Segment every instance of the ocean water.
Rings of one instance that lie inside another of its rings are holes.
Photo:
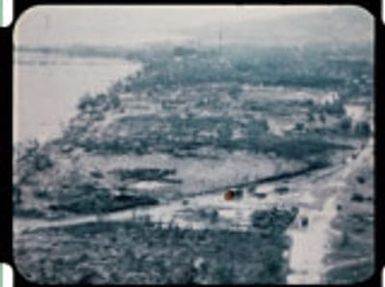
[[[14,94],[14,110],[13,143],[21,142],[31,139],[37,139],[41,141],[45,141],[58,135],[62,128],[71,117],[75,115],[77,102],[86,93],[94,94],[105,91],[109,86],[119,79],[133,74],[140,69],[140,64],[121,59],[103,58],[78,58],[55,55],[23,52],[18,52],[14,59],[14,78],[13,82]]]

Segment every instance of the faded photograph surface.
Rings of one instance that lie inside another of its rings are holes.
[[[14,259],[19,272],[29,281],[41,284],[315,284],[361,283],[373,274],[374,264],[373,214],[374,186],[374,164],[373,17],[360,7],[348,6],[231,6],[43,6],[30,9],[18,19],[14,32],[14,46],[13,231]]]

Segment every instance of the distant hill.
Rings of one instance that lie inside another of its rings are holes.
[[[261,19],[241,21],[237,23],[227,23],[207,25],[200,27],[194,31],[190,30],[192,36],[200,39],[201,43],[212,44],[219,42],[219,31],[222,30],[222,41],[224,44],[228,43],[251,44],[261,46],[299,46],[313,44],[342,45],[351,44],[370,44],[373,40],[373,29],[374,19],[369,13],[357,6],[348,6],[346,7],[340,7],[330,10],[313,11],[296,15],[290,15],[284,16],[274,19],[263,20]]]

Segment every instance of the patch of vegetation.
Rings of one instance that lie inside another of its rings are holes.
[[[339,123],[340,128],[343,132],[348,133],[351,131],[353,125],[352,121],[353,120],[349,117],[346,116],[342,118]]]
[[[321,159],[334,150],[339,149],[347,149],[351,148],[348,145],[338,144],[327,141],[320,136],[312,135],[305,135],[301,134],[299,135],[295,135],[282,137],[271,140],[267,140],[264,142],[260,142],[261,148],[265,151],[272,152],[279,156],[284,158],[308,161],[314,162],[319,161],[324,161]]]
[[[357,123],[354,128],[354,134],[359,137],[362,137],[367,138],[371,134],[371,130],[370,125],[367,121],[361,121]]]
[[[374,274],[375,270],[373,265],[366,262],[357,262],[353,264],[334,269],[333,271],[329,272],[328,279],[332,284],[340,284],[342,285],[354,283],[362,283],[368,279]]]
[[[16,206],[13,211],[14,216],[31,219],[38,219],[45,218],[46,216],[46,212],[42,210],[35,208],[20,208],[17,206]]]
[[[175,169],[166,169],[148,168],[146,169],[142,168],[140,169],[120,169],[112,170],[111,172],[119,178],[119,180],[123,181],[131,179],[139,181],[159,181],[166,180],[166,177],[177,174]]]
[[[372,197],[370,196],[368,196],[368,197],[360,193],[353,193],[351,197],[351,200],[357,202],[372,201]]]
[[[248,151],[252,153],[258,153],[271,152],[282,158],[303,161],[315,156],[321,157],[334,150],[350,148],[349,146],[327,142],[321,135],[294,134],[281,137],[271,134],[266,120],[262,119],[258,120],[240,117],[236,119],[224,116],[218,117],[189,117],[185,119],[177,116],[163,117],[148,116],[144,117],[124,117],[109,127],[97,137],[91,135],[84,141],[80,145],[91,151],[102,153],[125,154],[125,153],[146,154],[156,151],[171,154],[178,157],[182,155],[189,156],[196,156],[196,151],[204,147],[223,149],[230,152],[239,151]],[[238,130],[241,136],[237,138],[233,137],[234,130]]]
[[[340,117],[344,115],[345,113],[344,104],[343,106],[343,102],[340,98],[340,100],[337,100],[331,103],[328,102],[324,104],[319,106],[315,106],[318,111],[319,112]]]
[[[358,61],[348,57],[352,51],[325,51],[324,47],[317,48],[309,47],[301,53],[292,49],[277,48],[235,47],[225,47],[220,54],[215,50],[210,48],[178,53],[179,61],[175,61],[174,54],[161,49],[153,51],[153,55],[146,53],[137,53],[131,56],[136,57],[145,63],[144,76],[134,79],[132,83],[135,90],[139,90],[152,86],[157,86],[167,88],[178,86],[194,85],[202,83],[225,82],[247,83],[254,85],[304,87],[340,89],[344,96],[348,93],[350,97],[358,92],[365,91],[371,95],[372,89],[364,82],[357,80],[372,75],[369,61],[363,60]],[[191,50],[188,48],[177,47],[178,51]],[[327,53],[331,57],[324,57]]]
[[[52,167],[53,166],[53,162],[48,154],[40,144],[37,140],[32,140],[20,145],[16,148],[16,155],[15,153],[17,170],[16,173],[18,177],[18,182],[23,182],[27,181],[30,176],[37,172],[42,172]]]
[[[243,232],[211,230],[198,230],[180,229],[176,227],[161,228],[154,223],[106,223],[90,224],[65,228],[57,228],[26,233],[16,240],[15,259],[18,269],[28,280],[41,284],[190,284],[281,284],[285,282],[287,263],[282,257],[282,253],[288,246],[288,240],[281,234],[262,236],[257,232]],[[62,268],[69,265],[71,268]],[[53,244],[56,248],[52,251]]]
[[[294,208],[286,210],[274,208],[270,210],[256,210],[252,215],[252,226],[261,230],[265,233],[279,234],[285,231],[289,225],[293,222],[296,217],[298,213],[298,208]]]
[[[14,165],[13,199],[14,204],[19,205],[23,202],[23,186],[31,184],[35,175],[43,173],[50,169],[54,166],[54,162],[45,147],[40,145],[38,141],[32,140],[17,146],[14,153],[14,160],[13,167]]]
[[[145,195],[136,195],[114,196],[109,189],[101,187],[89,183],[87,184],[83,184],[72,186],[71,190],[65,194],[58,192],[54,192],[60,196],[56,202],[57,203],[52,203],[49,208],[53,211],[64,211],[79,214],[92,214],[97,213],[97,214],[135,207],[149,205],[154,205],[158,204],[158,200]]]
[[[339,284],[351,284],[360,283],[368,279],[373,275],[374,269],[374,259],[375,255],[374,244],[374,215],[373,194],[374,190],[373,185],[373,168],[372,153],[358,167],[353,170],[346,181],[348,186],[340,196],[338,206],[338,216],[333,222],[333,228],[337,229],[342,236],[335,239],[332,244],[332,249],[327,258],[329,266],[333,266],[326,275],[326,283]],[[356,177],[365,178],[364,182],[358,182]]]
[[[79,100],[78,107],[79,111],[83,113],[101,113],[110,110],[116,109],[122,104],[118,95],[114,93],[109,93],[111,94],[98,94],[95,96],[91,96],[90,94],[86,94]]]

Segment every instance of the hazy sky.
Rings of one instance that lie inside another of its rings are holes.
[[[28,10],[21,15],[16,24],[14,34],[15,45],[28,45],[32,46],[41,45],[70,45],[74,44],[120,46],[134,46],[141,43],[163,41],[183,41],[192,38],[188,31],[195,28],[199,29],[205,26],[235,23],[246,21],[266,21],[294,15],[300,16],[305,14],[331,11],[336,8],[332,6],[297,6],[180,6],[154,6],[150,7],[130,6],[37,6]]]

